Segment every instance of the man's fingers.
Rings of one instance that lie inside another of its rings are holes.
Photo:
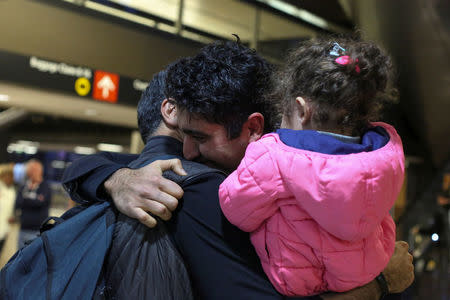
[[[169,211],[173,211],[177,208],[179,201],[178,203],[178,199],[168,193],[166,193],[163,191],[159,193],[158,197],[154,197],[156,198],[149,201],[154,201],[158,202],[168,209]],[[181,195],[182,197],[182,192]]]
[[[411,264],[413,261],[413,255],[409,253],[408,252],[408,257]]]
[[[166,194],[172,198],[180,199],[183,196],[184,192],[182,188],[176,183],[170,180],[163,178],[162,178],[159,183],[160,191],[161,189],[161,194]],[[175,207],[171,208],[171,210],[175,209],[177,204],[179,203],[176,200]]]
[[[182,166],[182,164],[180,160],[178,159],[177,158],[172,166],[172,170],[177,174],[181,176],[185,176],[188,175],[187,173]]]
[[[138,218],[139,222],[150,228],[152,228],[156,226],[157,224],[157,222],[155,218],[154,218],[142,209],[140,208],[135,208],[134,210],[134,214],[137,220]]]
[[[150,212],[154,215],[159,217],[163,220],[167,221],[168,219],[169,221],[172,216],[172,215],[170,211],[165,205],[158,202],[151,200],[149,200],[145,202],[145,204],[140,208],[143,210]]]
[[[178,159],[170,159],[168,160],[161,160],[153,162],[156,163],[160,168],[162,173],[163,172],[169,170],[171,170],[175,172],[177,174],[181,176],[186,176],[187,174],[185,170],[183,169],[181,161]]]
[[[414,269],[414,265],[412,265],[410,273],[411,274],[410,279],[409,285],[411,285],[413,282],[415,278]]]
[[[400,249],[403,249],[408,250],[409,248],[409,246],[407,242],[403,241],[397,241],[396,244]]]
[[[157,180],[158,181],[154,180],[154,185],[145,187],[139,191],[138,196],[139,202],[136,206],[142,205],[147,206],[147,203],[153,201],[158,202],[164,205],[171,211],[175,210],[178,205],[178,199],[182,197],[184,192],[182,188],[176,183],[162,177]]]
[[[159,160],[139,169],[134,170],[128,169],[121,169],[116,172],[108,179],[110,189],[108,191],[106,181],[104,185],[113,199],[114,204],[121,212],[130,217],[135,218],[148,227],[152,227],[156,226],[157,220],[146,212],[165,220],[169,220],[172,216],[171,211],[175,210],[178,204],[177,198],[183,197],[183,190],[178,184],[162,177],[162,173],[167,170],[172,170],[181,176],[186,174],[179,159],[172,159],[170,160]]]

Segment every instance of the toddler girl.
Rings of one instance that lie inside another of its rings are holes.
[[[348,38],[337,38],[332,40],[316,39],[305,41],[289,55],[286,66],[276,74],[276,88],[273,94],[282,101],[283,113],[281,127],[277,132],[265,135],[258,141],[250,144],[240,165],[222,184],[219,191],[222,210],[230,221],[244,231],[251,232],[251,239],[269,279],[279,292],[287,296],[317,294],[327,291],[343,292],[370,282],[385,268],[394,250],[395,226],[389,212],[402,186],[404,175],[404,157],[401,140],[392,126],[381,122],[371,123],[387,94],[391,70],[391,60],[374,44]]]

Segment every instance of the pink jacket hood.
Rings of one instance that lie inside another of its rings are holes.
[[[389,142],[381,148],[373,151],[342,155],[332,155],[297,149],[285,145],[275,133],[268,134],[256,142],[250,144],[238,169],[229,176],[220,187],[219,195],[223,212],[230,221],[241,229],[252,233],[251,238],[267,275],[278,291],[286,295],[308,295],[320,293],[327,290],[345,291],[369,282],[383,270],[394,250],[395,236],[395,226],[389,212],[397,197],[403,183],[404,171],[404,158],[401,140],[392,126],[384,123],[372,124],[383,127],[390,136]]]

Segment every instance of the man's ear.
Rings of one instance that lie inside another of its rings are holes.
[[[302,127],[305,127],[311,120],[312,113],[311,108],[310,102],[306,101],[305,99],[301,97],[297,97],[295,101],[297,106],[299,116]]]
[[[248,131],[249,137],[249,143],[260,139],[264,133],[264,116],[260,113],[252,113],[248,118],[244,125]]]
[[[161,112],[162,118],[165,124],[170,128],[176,128],[178,127],[177,118],[177,107],[174,101],[170,99],[164,99],[161,105]]]

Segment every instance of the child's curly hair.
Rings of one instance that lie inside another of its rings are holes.
[[[370,121],[375,121],[379,116],[379,112],[384,103],[396,101],[397,90],[392,87],[393,69],[391,59],[380,47],[373,43],[362,41],[358,35],[353,36],[332,36],[315,38],[301,42],[298,47],[292,50],[289,54],[285,65],[274,73],[273,84],[274,88],[269,97],[281,100],[281,111],[286,117],[291,114],[294,101],[299,96],[312,103],[314,107],[312,117],[314,121],[325,126],[330,120],[333,112],[333,123],[339,128],[349,129],[353,135],[360,135],[367,127]],[[343,50],[340,55],[349,56],[349,64],[340,64],[335,61],[337,56],[329,54],[336,42]]]

